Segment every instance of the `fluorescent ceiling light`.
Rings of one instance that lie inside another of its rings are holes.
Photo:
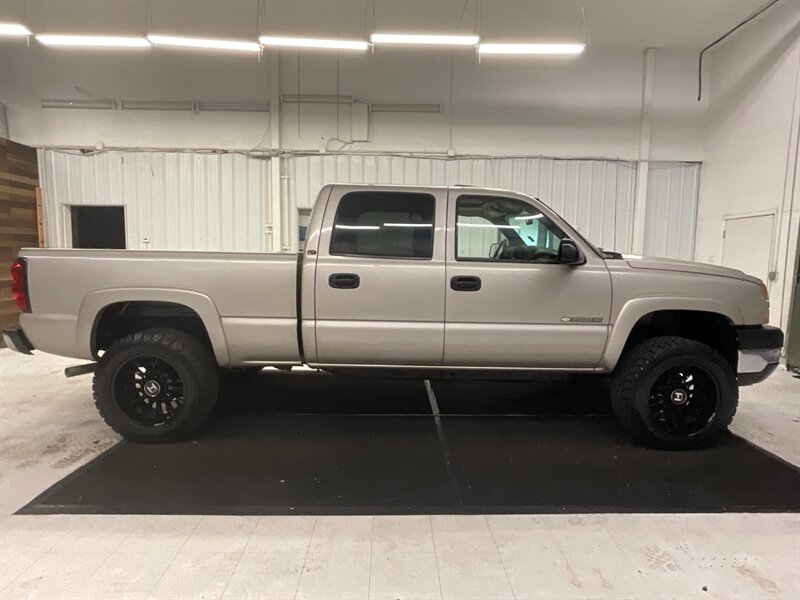
[[[37,35],[36,39],[43,44],[53,46],[90,47],[112,47],[143,48],[150,47],[150,43],[143,37],[92,36],[82,35]]]
[[[96,100],[90,99],[77,99],[73,100],[65,99],[41,99],[41,108],[77,109],[98,109],[113,110],[115,107],[115,101],[111,99],[100,99]]]
[[[178,37],[159,35],[148,35],[147,40],[152,44],[158,46],[171,46],[201,49],[215,49],[241,51],[259,52],[261,48],[259,44],[255,42],[201,38],[194,38]]]
[[[366,41],[310,38],[278,37],[274,36],[260,36],[259,41],[263,46],[325,49],[348,50],[359,50],[363,51],[368,49],[368,44]]]
[[[411,228],[430,228],[434,225],[431,223],[383,223],[384,227]]]
[[[15,36],[28,36],[32,33],[24,26],[20,24],[16,23],[10,23],[4,22],[0,24],[0,35]]]
[[[585,47],[584,43],[481,43],[478,47],[479,54],[510,55],[574,55],[582,53]]]
[[[370,35],[370,41],[374,44],[391,44],[414,45],[436,45],[459,46],[473,46],[479,43],[479,36],[475,35],[430,35],[408,34],[383,34],[378,33]]]
[[[515,220],[530,220],[541,219],[544,215],[540,213],[540,214],[533,215],[519,216],[514,217]]]
[[[438,113],[442,112],[442,106],[439,104],[412,104],[390,103],[372,103],[370,106],[370,112],[403,112],[426,113]]]
[[[340,225],[335,225],[335,228],[339,229],[354,230],[379,230],[381,226],[374,225],[376,226],[362,226]]]

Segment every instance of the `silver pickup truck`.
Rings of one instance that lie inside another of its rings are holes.
[[[784,334],[768,325],[768,296],[764,283],[737,270],[676,260],[631,258],[598,249],[541,201],[514,192],[466,187],[431,187],[328,185],[320,191],[302,252],[266,254],[153,251],[23,249],[12,269],[14,297],[22,312],[19,329],[4,331],[5,343],[21,352],[41,351],[94,361],[94,400],[104,420],[124,437],[139,442],[173,441],[186,437],[210,412],[218,396],[220,369],[308,366],[333,371],[386,373],[386,369],[424,378],[478,371],[494,376],[545,371],[610,374],[612,409],[624,427],[640,442],[664,448],[688,448],[711,442],[731,421],[738,403],[738,386],[762,381],[778,364]]]

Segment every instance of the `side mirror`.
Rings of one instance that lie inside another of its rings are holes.
[[[577,264],[583,261],[579,250],[574,241],[568,238],[565,238],[561,240],[558,251],[557,258],[558,262],[562,264]]]

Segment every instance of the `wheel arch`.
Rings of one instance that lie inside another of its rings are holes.
[[[209,296],[192,291],[157,288],[118,288],[97,291],[87,295],[81,303],[77,327],[78,345],[96,358],[108,340],[108,327],[114,322],[117,327],[116,335],[129,333],[134,329],[158,326],[167,326],[183,330],[194,335],[210,346],[218,364],[223,367],[230,363],[229,353],[220,317],[215,305]]]
[[[728,304],[718,300],[690,298],[658,298],[650,299],[644,298],[632,300],[625,304],[611,330],[600,365],[603,370],[613,371],[626,348],[644,339],[661,335],[676,335],[704,343],[719,351],[736,370],[738,345],[735,329],[736,324],[741,322],[741,315]]]

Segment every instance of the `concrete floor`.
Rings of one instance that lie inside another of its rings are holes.
[[[0,353],[0,598],[348,598],[800,598],[800,514],[457,516],[365,517],[266,517],[82,515],[24,516],[11,514],[39,493],[118,441],[97,415],[92,402],[89,377],[65,379],[61,370],[77,361],[42,355],[27,357],[2,349]],[[743,389],[734,432],[800,467],[800,381],[780,369],[763,385]]]

